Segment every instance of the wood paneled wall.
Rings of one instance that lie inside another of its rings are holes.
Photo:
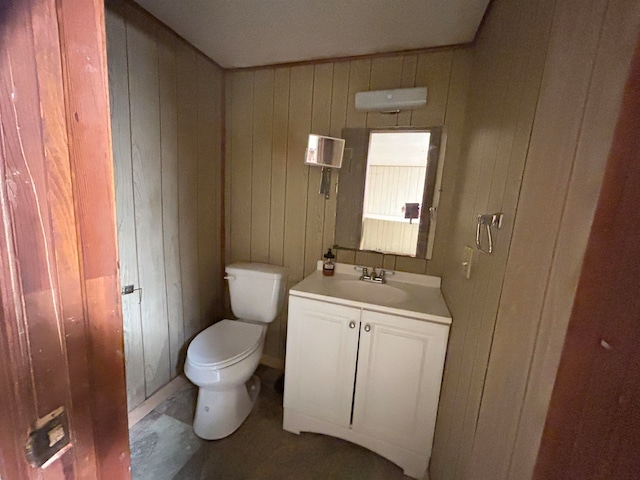
[[[226,262],[253,261],[284,265],[290,268],[289,285],[294,284],[313,271],[327,248],[333,245],[336,201],[334,193],[328,201],[318,194],[321,170],[302,164],[309,133],[338,136],[344,127],[421,126],[425,127],[445,125],[448,136],[440,210],[444,219],[449,214],[468,82],[469,52],[464,49],[447,49],[428,53],[372,58],[305,65],[230,72],[227,76],[226,99],[227,140],[226,145],[226,223]],[[426,108],[393,115],[355,112],[354,93],[362,91],[427,85],[428,100]],[[433,261],[401,257],[339,252],[339,261],[417,272],[441,273],[444,248],[447,242],[447,221],[438,226]],[[286,326],[283,315],[269,327],[265,355],[283,361]]]
[[[451,235],[443,276],[443,290],[454,319],[451,331],[431,465],[432,480],[472,479],[528,479],[531,475],[579,271],[593,214],[629,59],[638,33],[639,6],[634,1],[584,2],[572,0],[541,0],[533,1],[494,1],[474,49],[473,83],[468,100]],[[474,244],[476,214],[503,211],[506,219],[495,239],[495,254],[489,256],[475,254],[470,281],[463,278],[461,267],[464,246]]]
[[[454,195],[453,215],[442,285],[443,292],[454,319],[450,333],[430,470],[433,480],[463,479],[472,450],[497,312],[520,189],[520,185],[537,101],[553,12],[553,1],[541,0],[494,1],[473,51],[472,85],[470,89],[465,116],[462,150]],[[494,232],[494,254],[489,256],[481,254],[475,247],[476,220],[477,214],[504,212],[503,229]],[[467,244],[474,249],[470,280],[464,278],[462,267],[464,248]]]
[[[620,108],[631,59],[640,33],[640,4],[635,0],[584,1],[576,0],[557,0],[537,108],[524,173],[518,209],[496,322],[492,348],[469,471],[477,478],[510,479],[531,478],[580,273],[591,228],[602,228],[592,223]]]
[[[186,342],[204,327],[221,318],[223,313],[222,254],[222,144],[223,70],[148,15],[126,2],[108,1],[107,6],[107,30],[109,73],[111,95],[117,213],[122,285],[135,285],[143,290],[123,297],[128,399],[130,410],[175,377],[182,367]]]

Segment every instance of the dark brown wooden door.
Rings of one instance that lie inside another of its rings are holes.
[[[26,479],[129,478],[129,460],[121,312],[118,279],[108,102],[104,40],[104,9],[100,0],[8,0],[0,5],[0,270],[0,404],[3,414],[0,423],[0,475],[3,480]],[[70,440],[45,466],[34,466],[27,460],[25,444],[37,421],[62,408],[68,422],[47,437],[54,450],[62,431]]]
[[[633,59],[585,258],[536,465],[534,479],[586,480],[595,479],[635,480],[640,478],[640,42]]]

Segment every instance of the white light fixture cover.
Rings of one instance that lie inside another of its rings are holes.
[[[397,112],[401,110],[408,110],[425,107],[427,98],[427,87],[417,87],[415,88],[410,88],[361,92],[356,93],[355,100],[355,110],[362,111]]]

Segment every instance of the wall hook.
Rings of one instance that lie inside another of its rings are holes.
[[[494,227],[499,230],[502,227],[503,213],[495,213],[493,214],[481,214],[477,216],[476,241],[476,247],[481,253],[488,254],[493,254],[493,241],[491,228]],[[488,249],[484,250],[482,247],[481,234],[483,225],[485,227],[488,244]]]

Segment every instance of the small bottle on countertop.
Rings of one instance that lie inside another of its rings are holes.
[[[335,257],[330,248],[329,248],[327,253],[324,255],[325,261],[323,265],[323,275],[326,276],[332,276],[334,275],[335,265],[333,260]]]

